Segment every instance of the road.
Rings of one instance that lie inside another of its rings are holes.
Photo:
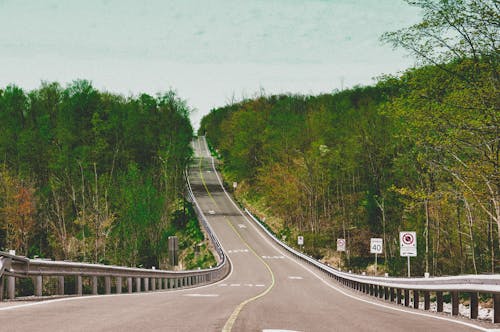
[[[25,305],[0,307],[0,331],[264,331],[268,330],[309,331],[473,331],[472,323],[465,320],[449,320],[445,317],[404,308],[366,297],[340,286],[320,272],[303,264],[273,244],[254,223],[244,216],[221,187],[218,175],[213,168],[205,141],[202,136],[192,144],[199,162],[190,169],[190,180],[197,200],[209,223],[217,235],[232,264],[232,269],[227,278],[214,284],[198,288],[155,292],[72,298],[41,302]]]

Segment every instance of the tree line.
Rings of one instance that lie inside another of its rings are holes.
[[[185,183],[184,173],[192,154],[191,146],[192,132],[187,105],[171,91],[155,96],[144,94],[132,98],[96,90],[89,81],[79,80],[64,87],[57,83],[43,83],[37,90],[27,91],[13,85],[0,89],[0,249],[16,249],[17,254],[138,266],[165,266],[167,258],[167,238],[188,227],[198,241],[203,241],[193,227],[197,227],[192,211],[183,198]]]
[[[423,20],[415,25],[383,36],[384,41],[408,50],[420,60],[420,65],[397,76],[380,77],[376,84],[317,96],[286,95],[257,97],[212,110],[202,121],[199,133],[206,135],[223,160],[223,170],[228,180],[238,182],[237,196],[265,216],[275,232],[290,239],[305,234],[306,249],[319,258],[335,250],[335,238],[346,238],[349,252],[343,262],[351,268],[365,268],[370,260],[369,243],[371,237],[383,237],[385,269],[393,274],[404,274],[404,259],[399,258],[399,231],[417,231],[419,252],[413,270],[417,273],[429,272],[434,275],[463,273],[500,272],[500,192],[499,159],[500,154],[498,33],[499,9],[496,1],[455,1],[421,0],[408,2],[423,9]]]

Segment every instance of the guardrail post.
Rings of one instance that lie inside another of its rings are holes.
[[[401,289],[397,288],[399,289],[396,289],[396,301],[398,305],[401,304],[402,300],[401,302]]]
[[[34,295],[38,297],[41,297],[42,295],[42,276],[40,275],[37,276],[36,275],[34,279],[35,283],[35,290]]]
[[[152,277],[154,278],[151,278],[151,291],[155,291],[156,289],[156,278]]]
[[[500,294],[498,293],[494,294],[493,295],[494,309],[493,318],[493,322],[496,323],[500,323]]]
[[[107,295],[111,294],[111,277],[109,276],[105,276],[104,280],[105,282],[105,294]]]
[[[150,290],[149,285],[149,278],[147,277],[145,278],[144,279],[144,291],[147,292]]]
[[[97,276],[92,276],[92,295],[97,295],[98,293],[98,280]]]
[[[77,274],[75,282],[76,284],[76,295],[78,296],[82,296],[83,294],[82,280],[82,276]]]
[[[389,287],[384,287],[384,300],[389,300]]]
[[[141,292],[141,279],[142,278],[138,277],[136,279],[136,292]]]
[[[15,277],[13,276],[8,276],[7,279],[7,294],[9,299],[14,299],[15,297]]]
[[[430,310],[430,292],[428,291],[424,291],[424,310]]]
[[[133,289],[132,281],[132,277],[127,277],[127,287],[128,293],[132,293]]]
[[[64,295],[64,276],[58,276],[58,295]]]
[[[473,319],[477,319],[478,315],[478,293],[474,292],[475,293],[470,293],[470,318]]]
[[[443,312],[443,292],[441,291],[437,291],[436,293],[437,311],[438,312]]]
[[[122,292],[122,279],[123,281],[122,277],[119,276],[115,278],[116,294],[121,294]]]
[[[420,308],[419,307],[419,291],[417,290],[413,290],[413,307],[416,309]]]
[[[410,293],[408,289],[404,289],[404,305],[405,307],[409,307],[410,300],[410,296],[409,293]]]
[[[395,290],[392,286],[390,289],[390,301],[393,302],[395,301]]]
[[[383,298],[384,294],[384,287],[382,286],[378,286],[378,288],[379,298]]]
[[[459,311],[459,302],[458,291],[453,291],[451,292],[452,304],[452,315],[454,316],[458,315]]]

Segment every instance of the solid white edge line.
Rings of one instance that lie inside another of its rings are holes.
[[[495,331],[495,329],[490,329],[481,327],[474,324],[453,319],[429,314],[422,312],[415,312],[370,301],[350,294],[332,285],[300,262],[290,257],[288,252],[285,253],[282,248],[278,248],[276,244],[272,242],[254,225],[254,221],[248,218],[241,210],[233,200],[225,189],[222,183],[218,173],[215,168],[214,159],[212,156],[212,165],[217,176],[219,182],[228,198],[241,214],[253,227],[261,237],[279,253],[289,258],[294,262],[312,274],[329,287],[350,298],[366,303],[392,310],[409,314],[417,315],[446,321],[470,327],[482,331]]]

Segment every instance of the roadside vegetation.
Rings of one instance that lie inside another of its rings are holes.
[[[32,91],[25,91],[15,85],[0,89],[0,250],[15,249],[17,254],[80,261],[108,263],[129,266],[168,267],[167,238],[172,235],[179,235],[180,255],[187,258],[181,264],[191,268],[200,263],[204,266],[214,264],[207,249],[190,258],[196,244],[203,244],[203,238],[191,207],[184,200],[185,177],[184,172],[191,158],[192,128],[188,117],[189,109],[172,91],[154,97],[146,94],[135,97],[126,97],[96,90],[88,81],[78,80],[64,88],[57,83],[42,83],[41,87]]]
[[[215,109],[202,120],[199,134],[206,136],[223,161],[222,170],[228,183],[237,182],[236,197],[254,211],[277,235],[296,245],[298,234],[305,237],[305,250],[316,257],[352,270],[365,270],[374,261],[369,249],[370,237],[381,237],[385,242],[378,272],[386,271],[393,275],[404,275],[406,259],[399,257],[399,231],[417,231],[419,256],[411,260],[413,274],[446,275],[464,273],[500,273],[500,196],[499,59],[498,38],[500,23],[498,2],[486,0],[443,1],[435,0],[407,1],[422,8],[423,22],[402,30],[385,34],[383,40],[412,53],[421,63],[398,76],[381,77],[376,84],[317,96],[286,95],[257,97]],[[337,238],[346,238],[348,252],[341,255],[335,251]]]

